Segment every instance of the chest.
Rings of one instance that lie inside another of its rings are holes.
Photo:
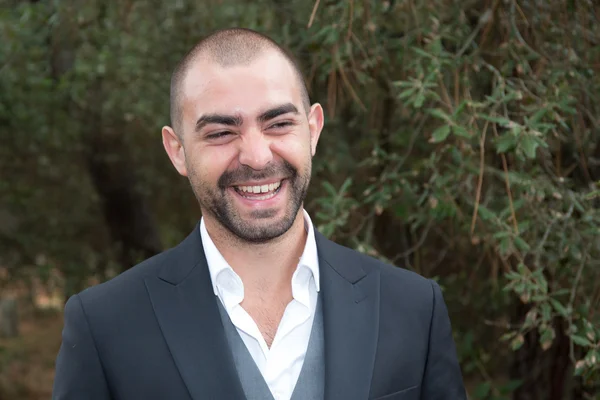
[[[268,300],[257,296],[249,296],[243,301],[241,305],[248,314],[253,320],[257,326],[268,347],[271,347],[285,311],[292,298],[291,294],[277,298]]]

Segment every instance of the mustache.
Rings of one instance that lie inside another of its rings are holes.
[[[244,165],[237,169],[232,171],[226,171],[222,174],[217,183],[218,187],[222,190],[224,190],[237,182],[243,181],[264,180],[270,178],[280,177],[290,178],[292,181],[298,174],[298,170],[285,160],[278,164],[269,164],[263,170],[258,171]]]

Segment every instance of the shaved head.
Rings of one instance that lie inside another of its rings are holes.
[[[310,101],[307,88],[299,66],[292,56],[274,41],[265,35],[252,30],[241,28],[232,28],[217,31],[204,38],[191,49],[177,65],[172,75],[170,90],[170,112],[171,124],[175,132],[181,137],[183,136],[181,131],[182,109],[181,104],[183,92],[183,83],[190,68],[194,63],[200,60],[212,62],[224,68],[249,64],[268,51],[275,51],[290,63],[298,79],[303,105],[307,114],[310,109]]]
[[[291,235],[303,235],[304,219],[301,210],[308,188],[312,172],[312,161],[324,123],[323,107],[318,103],[310,104],[304,81],[295,60],[270,38],[248,29],[227,29],[213,33],[195,45],[183,59],[174,71],[171,83],[171,125],[161,129],[163,146],[179,174],[187,177],[198,202],[208,231],[232,245],[265,243]]]

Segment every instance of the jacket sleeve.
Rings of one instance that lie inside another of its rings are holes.
[[[110,400],[111,398],[109,390],[97,349],[83,307],[81,300],[78,295],[74,295],[67,301],[64,312],[64,326],[62,334],[62,343],[57,358],[52,400],[78,400],[82,399],[93,400]]]
[[[431,280],[433,291],[433,309],[429,335],[429,344],[422,390],[421,400],[458,400],[467,399],[460,367],[458,362],[455,345],[452,335],[451,325],[446,306],[439,285]]]

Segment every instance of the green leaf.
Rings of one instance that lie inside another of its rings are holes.
[[[554,330],[551,326],[547,325],[549,326],[544,326],[540,329],[541,331],[541,335],[539,341],[541,346],[543,350],[547,350],[552,344],[555,338],[555,332]]]
[[[548,108],[540,108],[529,120],[530,126],[533,125],[534,125],[540,121],[545,115],[548,111]]]
[[[413,82],[403,81],[394,81],[393,84],[394,86],[401,87],[411,87],[411,88],[415,86]]]
[[[514,351],[519,350],[517,349],[521,348],[524,343],[524,338],[522,334],[518,334],[511,342],[511,349]]]
[[[430,54],[419,48],[416,47],[412,49],[418,54],[424,57],[432,59],[434,58],[434,56]]]
[[[466,129],[461,126],[458,125],[454,125],[452,128],[453,133],[458,136],[466,138],[470,138],[471,136],[471,134]]]
[[[470,132],[466,129],[459,125],[454,125],[452,128],[452,133],[453,133],[457,136],[463,137],[468,139],[472,136]]]
[[[595,190],[585,195],[585,199],[588,200],[595,199],[593,198],[600,197],[600,190]]]
[[[507,254],[510,247],[510,239],[508,238],[504,238],[500,241],[499,246],[499,251],[502,255],[506,255]]]
[[[515,236],[514,241],[517,248],[522,251],[529,251],[530,249],[530,247],[528,243],[522,238],[518,236]]]
[[[572,342],[580,346],[586,347],[590,347],[592,345],[590,341],[586,338],[581,336],[575,335],[570,335]]]
[[[443,125],[438,128],[432,133],[431,142],[434,143],[438,143],[443,141],[447,138],[450,133],[451,129],[449,125]]]
[[[458,148],[454,146],[449,150],[450,152],[452,157],[452,161],[457,165],[463,164],[463,156],[460,150],[456,149]]]
[[[530,159],[535,159],[536,157],[536,150],[539,144],[537,140],[531,135],[523,135],[521,138],[520,143],[519,143],[526,156]]]
[[[509,280],[520,280],[521,276],[520,274],[515,271],[508,271],[503,275]]]
[[[352,184],[352,178],[350,177],[348,177],[344,182],[341,187],[340,190],[340,196],[344,196],[348,191],[350,187]]]
[[[545,298],[548,292],[548,283],[545,277],[541,271],[542,270],[537,270],[540,272],[538,277],[537,275],[536,278],[536,279],[539,283],[540,289],[544,296],[544,298]]]
[[[469,101],[466,100],[462,100],[461,102],[455,110],[453,114],[454,117],[458,117],[466,107],[468,104],[469,106]]]
[[[450,121],[451,120],[450,116],[445,113],[445,112],[438,108],[434,108],[436,109],[431,109],[427,110],[428,113],[435,117],[446,121]]]
[[[554,296],[558,296],[570,294],[570,289],[564,288],[563,289],[559,289],[554,291],[553,294]]]
[[[319,211],[315,214],[317,219],[318,220],[322,220],[327,221],[330,217],[329,215],[320,211]]]
[[[398,95],[398,99],[403,99],[411,96],[416,92],[417,88],[413,87],[410,88],[405,90]]]
[[[482,205],[480,205],[479,208],[479,216],[483,219],[481,220],[487,221],[492,220],[496,218],[496,215],[490,210],[486,207]]]
[[[414,102],[414,107],[417,108],[421,108],[424,103],[425,99],[425,96],[421,91],[417,96]]]
[[[510,150],[515,147],[517,142],[517,138],[513,135],[509,134],[505,134],[501,136],[496,140],[496,147],[497,153],[504,153]]]
[[[500,126],[507,127],[511,125],[511,121],[508,119],[509,118],[492,116],[484,114],[480,114],[477,116],[485,120],[499,124]]]
[[[512,234],[512,232],[510,231],[500,231],[493,234],[493,238],[497,239],[501,239],[506,237],[510,237]]]
[[[520,233],[524,233],[525,232],[529,229],[530,225],[530,221],[522,221],[518,223],[518,230]]]
[[[517,332],[507,332],[500,337],[499,340],[503,342],[509,341],[513,339],[514,339],[517,334]]]
[[[540,306],[542,320],[546,322],[550,322],[552,318],[552,310],[549,304],[547,303],[542,303]]]
[[[439,54],[443,52],[442,42],[441,41],[440,37],[437,37],[436,39],[431,42],[429,47],[432,51],[435,54]]]
[[[556,312],[557,312],[562,316],[566,318],[567,316],[568,318],[569,313],[568,309],[560,302],[557,300],[553,298],[549,298],[549,300]]]
[[[322,186],[328,194],[332,197],[336,197],[337,195],[337,191],[330,182],[324,181],[322,184]]]

